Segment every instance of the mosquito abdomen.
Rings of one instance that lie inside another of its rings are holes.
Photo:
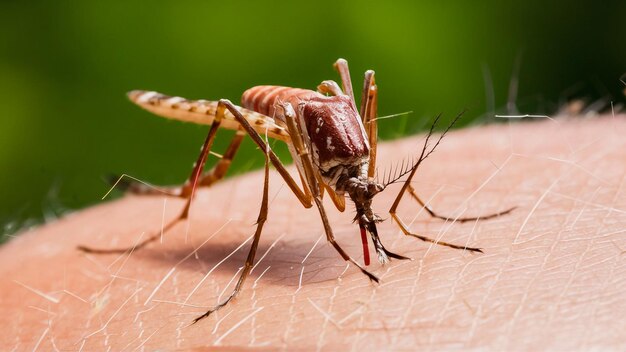
[[[300,100],[306,101],[313,97],[321,96],[321,94],[311,90],[279,86],[263,85],[253,87],[245,91],[242,96],[241,103],[243,107],[261,114],[274,117],[274,106],[277,101],[289,102],[295,108]]]
[[[218,101],[198,100],[190,100],[180,97],[174,97],[151,91],[134,90],[127,94],[130,100],[141,107],[157,115],[172,119],[200,124],[211,124],[215,117]],[[261,134],[265,135],[267,133],[269,137],[286,141],[289,140],[289,136],[285,128],[264,114],[259,113],[243,108],[238,109],[254,129]],[[220,127],[231,129],[237,129],[240,127],[234,116],[227,109]]]

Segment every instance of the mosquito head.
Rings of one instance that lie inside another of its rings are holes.
[[[357,213],[355,220],[359,222],[360,225],[365,225],[369,223],[381,222],[381,218],[372,212],[371,205],[373,197],[384,189],[384,186],[376,181],[364,178],[355,177],[351,177],[344,181],[343,187],[355,204]]]

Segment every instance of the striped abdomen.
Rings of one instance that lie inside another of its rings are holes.
[[[274,117],[275,106],[274,106],[277,101],[289,102],[296,109],[299,101],[306,101],[312,98],[323,96],[319,93],[311,90],[278,86],[273,86],[265,85],[263,86],[255,86],[245,91],[242,96],[241,103],[243,107],[256,112],[267,116]]]
[[[214,120],[218,102],[214,101],[200,100],[190,100],[180,97],[173,97],[152,91],[144,91],[136,90],[128,93],[128,96],[131,101],[143,108],[157,115],[168,118],[200,124],[211,124]],[[242,114],[254,129],[262,135],[267,134],[269,137],[286,141],[290,140],[288,133],[283,125],[264,115],[244,108],[238,108]],[[238,129],[239,125],[234,116],[226,109],[224,118],[221,123],[221,127],[229,129]]]

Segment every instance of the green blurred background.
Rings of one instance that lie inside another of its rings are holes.
[[[439,111],[450,117],[468,107],[464,124],[494,121],[493,113],[515,112],[506,106],[510,78],[519,77],[517,108],[521,113],[552,113],[564,102],[575,97],[623,102],[621,76],[626,70],[626,1],[517,2],[495,1],[370,2],[366,1],[245,1],[178,1],[174,2],[94,1],[1,1],[0,8],[0,220],[6,235],[35,222],[56,217],[68,210],[97,203],[109,186],[102,181],[102,175],[127,173],[156,184],[172,184],[184,182],[208,128],[156,118],[127,102],[125,92],[132,89],[148,89],[193,98],[238,100],[244,89],[264,83],[313,88],[323,79],[338,79],[331,65],[339,56],[349,60],[355,86],[360,88],[363,71],[375,68],[380,90],[380,115],[414,111],[410,115],[381,122],[381,138],[388,139],[422,130]],[[262,162],[249,139],[235,161],[234,174],[260,167]],[[230,133],[219,134],[215,150],[224,150]]]

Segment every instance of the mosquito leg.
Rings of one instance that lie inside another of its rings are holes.
[[[319,86],[318,84],[317,90],[319,93],[326,94],[333,96],[338,96],[343,94],[342,90],[341,89],[335,81],[329,80],[324,80]]]
[[[170,222],[161,229],[163,230],[159,232],[152,235],[146,239],[133,246],[124,248],[95,248],[87,246],[81,245],[77,246],[77,249],[83,252],[93,254],[118,254],[129,253],[141,249],[150,243],[160,238],[160,236],[168,231],[177,223],[180,218],[181,217],[177,217],[176,219]]]
[[[156,195],[160,196],[165,195],[186,198],[185,189],[180,187],[162,187],[147,185],[129,178],[111,177],[107,177],[107,181],[119,189],[123,191],[138,195]],[[202,174],[198,185],[201,187],[208,187],[224,178],[237,151],[245,135],[244,130],[237,130],[237,131],[226,151],[212,170]],[[190,190],[188,186],[186,192]]]
[[[423,241],[452,248],[472,251],[477,252],[483,252],[480,248],[469,247],[465,246],[457,245],[442,241],[438,241],[421,235],[410,232],[407,227],[404,223],[398,216],[396,212],[397,207],[404,193],[404,190],[409,187],[410,183],[409,183],[414,173],[411,173],[410,177],[407,180],[403,188],[398,195],[392,207],[389,211],[390,214],[405,235],[417,238]]]
[[[439,241],[417,234],[410,232],[404,222],[400,219],[396,213],[396,210],[403,195],[405,190],[410,186],[410,182],[414,174],[415,168],[409,176],[395,200],[389,212],[392,217],[397,224],[405,235],[417,238],[423,241],[452,248],[472,251],[477,252],[483,252],[480,248],[469,247],[452,244],[447,242]]]
[[[447,242],[439,241],[420,235],[410,232],[408,228],[396,213],[397,208],[403,196],[409,187],[411,187],[411,182],[421,162],[432,153],[450,127],[441,135],[435,145],[431,150],[427,152],[428,143],[435,125],[433,124],[424,144],[421,154],[417,162],[412,168],[400,191],[396,197],[389,211],[390,214],[405,235],[417,238],[423,241],[452,248],[472,251],[477,252],[483,252],[480,248],[469,247],[452,244]],[[460,114],[453,122],[453,123],[459,118]]]
[[[267,145],[263,139],[255,129],[250,124],[236,107],[228,99],[223,99],[219,101],[218,106],[226,107],[240,124],[243,129],[259,147],[261,150],[266,151],[271,162],[283,179],[305,208],[310,208],[312,205],[312,197],[309,189],[306,184],[303,184],[303,190],[299,188],[298,184],[296,182],[286,169],[278,157]]]
[[[181,190],[180,196],[187,199],[185,206],[179,215],[164,226],[162,230],[157,232],[141,242],[134,246],[125,248],[99,249],[81,245],[77,248],[85,253],[103,254],[126,253],[140,249],[159,238],[176,224],[180,221],[187,218],[193,197],[199,181],[202,170],[205,164],[225,111],[223,107],[218,106],[215,118],[211,126],[194,167],[188,180]]]
[[[208,187],[219,181],[224,178],[231,164],[233,159],[241,144],[244,138],[246,133],[242,130],[237,130],[237,131],[226,151],[218,162],[214,167],[214,168],[205,174],[202,175],[198,185],[201,187]]]
[[[345,261],[348,261],[354,265],[371,280],[378,283],[379,279],[367,270],[346,253],[336,241],[320,196],[320,187],[315,176],[312,161],[302,136],[307,136],[306,130],[299,128],[294,119],[296,114],[290,104],[284,104],[283,108],[290,136],[292,136],[292,142],[302,162],[305,173],[305,177],[313,196],[314,200],[319,212],[327,238],[327,241],[332,245]]]
[[[327,238],[327,240],[336,250],[341,256],[344,260],[349,262],[356,266],[356,267],[372,281],[379,283],[379,278],[373,274],[368,271],[345,252],[341,246],[337,243],[335,239],[334,234],[330,225],[322,202],[319,197],[314,197],[315,202],[319,211]]]
[[[370,147],[370,152],[368,173],[368,177],[372,178],[374,176],[376,168],[377,150],[377,136],[378,132],[377,119],[377,101],[378,93],[373,70],[368,70],[365,74],[363,89],[362,94],[361,108],[360,112],[363,120],[363,124],[367,134]]]
[[[452,248],[457,249],[466,250],[483,253],[482,249],[479,248],[457,245],[442,241],[438,241],[425,236],[424,236],[410,232],[407,227],[403,222],[397,215],[394,211],[394,213],[390,212],[391,216],[396,222],[399,226],[402,231],[405,235],[417,238],[423,241]]]
[[[214,139],[224,115],[226,109],[232,113],[242,128],[262,150],[267,151],[270,161],[305,208],[309,208],[313,205],[310,191],[306,185],[301,190],[274,152],[269,148],[258,133],[235,106],[229,100],[223,99],[218,102],[215,117],[208,134],[197,162],[195,164],[189,179],[177,195],[186,198],[187,202],[181,214],[164,226],[163,230],[156,233],[133,247],[113,249],[98,249],[80,245],[78,249],[85,252],[101,254],[124,253],[139,249],[156,240],[164,233],[180,221],[187,218],[193,196],[197,187],[203,185],[207,186],[222,178],[226,172],[232,158],[237,151],[243,137],[239,130],[235,136],[222,159],[211,172],[201,177],[200,173],[204,166]]]
[[[342,83],[343,88],[343,92],[350,97],[354,107],[356,110],[356,104],[352,85],[350,75],[348,64],[345,59],[338,59],[334,64],[335,69],[337,70],[340,75]]]
[[[505,215],[513,211],[516,207],[512,207],[504,211],[499,212],[475,217],[466,217],[458,218],[443,216],[438,214],[428,205],[420,199],[412,185],[409,184],[407,191],[432,217],[448,221],[465,222],[481,220],[486,220]]]
[[[209,315],[225,306],[235,298],[240,292],[245,281],[253,267],[255,257],[264,224],[267,218],[268,210],[268,199],[269,177],[269,158],[267,153],[265,159],[263,197],[262,202],[257,221],[257,225],[253,241],[248,254],[243,270],[233,291],[228,298],[192,321],[192,325],[196,323],[200,320],[209,316]]]

